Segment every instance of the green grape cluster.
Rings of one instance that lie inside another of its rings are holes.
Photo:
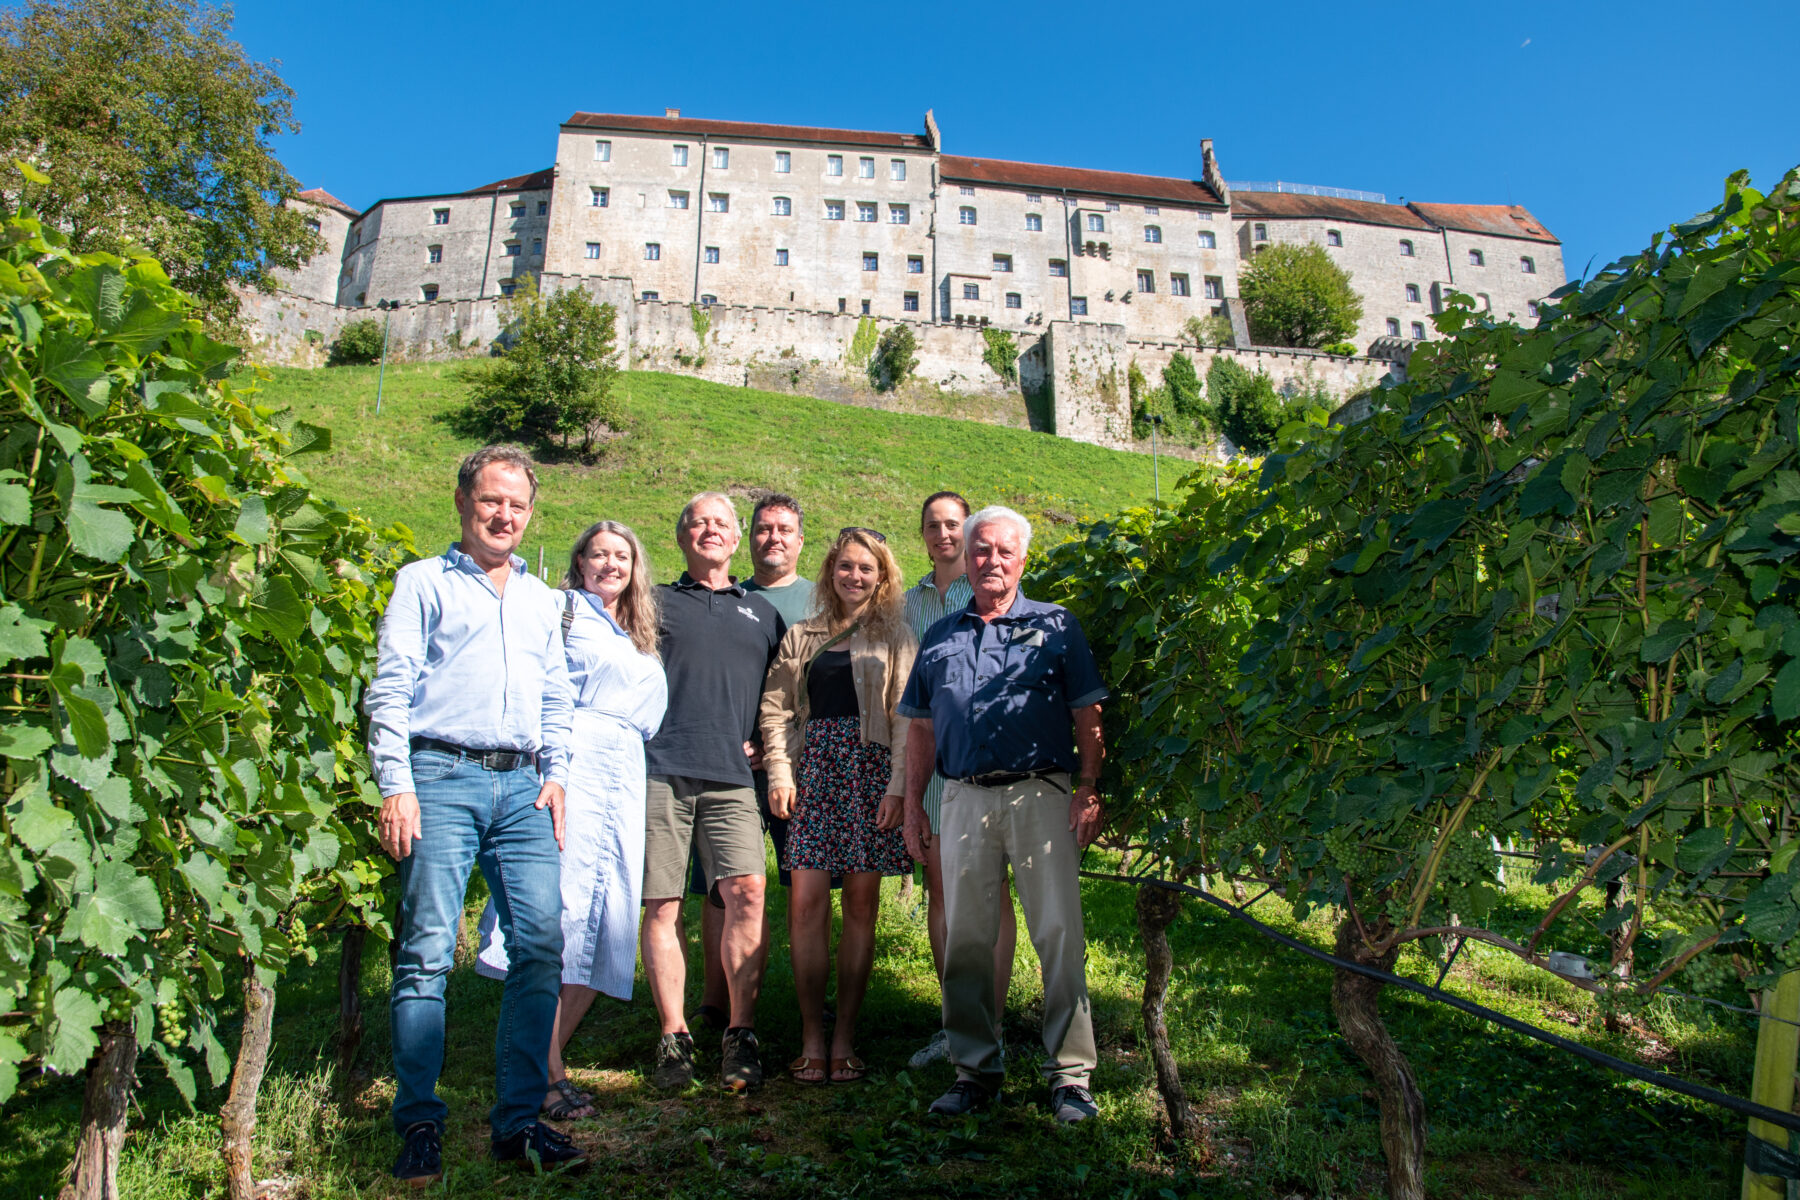
[[[1371,847],[1365,838],[1347,829],[1337,828],[1326,833],[1323,838],[1327,861],[1337,870],[1366,884],[1391,871],[1393,864],[1392,855]]]
[[[157,1005],[157,1011],[159,1031],[158,1036],[162,1043],[172,1049],[178,1049],[186,1043],[188,1034],[184,1024],[186,1009],[180,998],[175,998]]]

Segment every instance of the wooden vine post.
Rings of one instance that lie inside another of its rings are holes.
[[[244,1016],[240,1045],[231,1080],[228,1096],[220,1111],[223,1156],[227,1170],[229,1200],[255,1200],[256,1192],[253,1170],[253,1141],[258,1093],[267,1065],[275,1003],[275,990],[260,979],[253,959],[246,959],[244,981]]]
[[[1412,1068],[1382,1021],[1378,1003],[1384,982],[1335,966],[1331,1000],[1344,1039],[1372,1075],[1380,1106],[1380,1138],[1387,1164],[1388,1196],[1393,1200],[1424,1200],[1423,1169],[1426,1129],[1423,1100]],[[1398,956],[1398,947],[1390,947],[1378,953],[1370,949],[1352,917],[1346,917],[1337,928],[1335,951],[1338,957],[1391,973]]]
[[[1166,931],[1180,913],[1182,896],[1178,892],[1146,884],[1139,887],[1136,905],[1138,928],[1145,948],[1146,974],[1141,1009],[1149,1052],[1155,1072],[1158,1089],[1168,1115],[1171,1144],[1180,1152],[1193,1152],[1204,1160],[1211,1157],[1204,1140],[1204,1129],[1185,1092],[1169,1042],[1164,1010],[1173,962]]]
[[[1779,977],[1775,987],[1762,992],[1762,1012],[1765,1018],[1760,1023],[1751,1095],[1753,1101],[1781,1111],[1793,1111],[1795,1098],[1795,1072],[1800,1059],[1800,1023],[1800,994],[1800,971],[1789,971]],[[1786,1200],[1788,1193],[1786,1180],[1757,1173],[1747,1165],[1743,1171],[1742,1200]],[[1749,1123],[1750,1138],[1766,1141],[1784,1150],[1789,1147],[1789,1131],[1753,1118]]]
[[[117,1174],[135,1076],[138,1047],[130,1022],[110,1021],[100,1026],[98,1047],[87,1068],[78,1141],[72,1162],[70,1182],[61,1189],[58,1200],[119,1200]]]

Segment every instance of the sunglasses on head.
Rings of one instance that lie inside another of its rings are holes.
[[[882,543],[886,541],[885,535],[878,531],[865,527],[845,527],[839,530],[839,538],[852,533],[863,533]]]

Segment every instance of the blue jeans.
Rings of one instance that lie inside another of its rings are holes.
[[[399,944],[391,994],[390,1015],[397,1088],[392,1120],[399,1133],[419,1122],[431,1122],[442,1132],[449,1108],[435,1093],[444,1057],[445,992],[471,869],[477,862],[488,882],[510,957],[495,1045],[496,1101],[489,1118],[494,1139],[507,1138],[537,1119],[548,1086],[547,1059],[559,995],[562,953],[560,863],[550,810],[534,808],[541,781],[531,765],[509,772],[491,772],[456,756],[430,750],[413,753],[411,761],[423,832],[399,867],[401,890]]]

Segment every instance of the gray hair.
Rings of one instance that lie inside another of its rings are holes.
[[[996,521],[1011,523],[1018,530],[1020,537],[1020,554],[1028,553],[1032,537],[1032,528],[1027,519],[1013,509],[998,505],[990,505],[968,516],[963,525],[965,545],[972,547],[982,526]]]
[[[678,518],[676,528],[678,533],[687,528],[694,512],[701,504],[708,502],[717,502],[723,504],[731,514],[734,523],[738,523],[739,519],[734,504],[729,496],[721,492],[709,491],[696,494],[684,506]]]
[[[491,444],[469,454],[459,466],[457,477],[457,490],[466,496],[472,496],[482,470],[491,465],[510,466],[523,472],[529,481],[531,500],[534,505],[538,490],[538,479],[533,461],[527,452],[513,444]]]

